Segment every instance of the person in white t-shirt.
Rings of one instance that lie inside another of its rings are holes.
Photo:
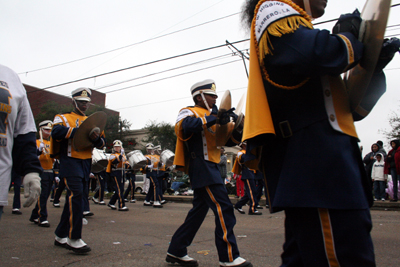
[[[40,183],[40,175],[43,171],[37,156],[36,147],[36,128],[32,112],[27,97],[26,91],[21,82],[17,74],[6,66],[0,65],[0,219],[3,212],[3,206],[8,205],[8,190],[11,179],[11,174],[12,168],[18,174],[23,176],[24,195],[27,199],[23,205],[24,207],[28,207],[34,203],[39,195],[41,190]]]
[[[386,177],[385,179],[384,168],[385,162],[384,164],[383,154],[379,153],[375,156],[376,160],[373,165],[372,169],[371,176],[373,182],[374,194],[374,201],[380,200],[385,201]]]

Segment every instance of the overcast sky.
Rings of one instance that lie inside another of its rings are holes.
[[[197,51],[224,45],[227,39],[231,43],[249,39],[248,33],[241,26],[239,13],[244,0],[152,0],[70,0],[66,1],[42,0],[0,0],[1,14],[0,32],[2,39],[0,46],[1,63],[20,73],[21,82],[40,88],[45,88],[126,68],[131,69],[78,82],[46,89],[59,94],[70,96],[71,91],[83,85],[107,94],[106,107],[119,111],[123,119],[129,120],[132,124],[131,129],[140,129],[151,121],[175,123],[176,117],[181,108],[192,104],[189,88],[196,82],[210,78],[216,81],[218,93],[221,97],[225,90],[231,90],[233,107],[246,92],[247,78],[243,61],[227,47],[216,48],[201,52]],[[399,111],[400,97],[397,86],[400,80],[400,54],[388,65],[386,73],[388,85],[387,91],[367,118],[356,124],[361,143],[365,147],[364,154],[370,150],[370,145],[380,139],[387,143],[379,130],[389,129],[388,118],[390,113]],[[329,0],[325,15],[314,23],[337,18],[343,13],[350,13],[356,8],[362,9],[366,0]],[[400,25],[400,7],[392,7],[388,25]],[[400,34],[400,27],[388,28],[386,35]],[[249,41],[234,44],[239,50],[248,49]],[[315,27],[330,30],[335,23],[325,23]],[[400,3],[400,0],[393,0],[391,5]],[[185,56],[176,56],[196,52]]]

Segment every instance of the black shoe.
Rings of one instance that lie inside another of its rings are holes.
[[[253,266],[250,262],[247,261],[243,262],[244,263],[237,265],[232,266],[234,267],[253,267]],[[220,267],[223,267],[227,265],[225,265],[220,265]]]
[[[82,247],[78,248],[75,248],[67,244],[66,243],[66,248],[73,251],[74,253],[79,254],[85,254],[91,251],[91,248],[90,247],[86,245]]]
[[[109,203],[107,206],[111,208],[112,210],[116,210],[117,209],[115,205]]]
[[[262,215],[262,213],[256,210],[257,211],[252,212],[250,210],[248,214],[251,215]]]
[[[239,208],[235,207],[236,210],[241,214],[245,214],[245,211],[241,208]]]
[[[57,208],[61,207],[60,206],[59,202],[55,203],[57,202],[53,202],[53,206]]]
[[[39,223],[39,220],[37,219],[30,218],[29,221],[34,223],[37,224]]]
[[[66,248],[67,243],[62,243],[56,240],[54,242],[55,247],[56,246],[57,246],[61,247]]]
[[[187,255],[183,257],[177,257],[170,254],[167,254],[166,261],[168,263],[176,263],[180,265],[181,266],[198,266],[198,264],[197,260],[195,260],[187,256]],[[188,257],[187,258],[187,259],[184,258]]]
[[[258,209],[263,209],[263,207],[259,205],[255,207]]]
[[[12,210],[12,214],[21,215],[22,215],[22,212],[18,209],[14,209],[16,210]]]
[[[84,211],[83,213],[83,217],[87,217],[95,215],[94,214],[94,213],[90,211]]]

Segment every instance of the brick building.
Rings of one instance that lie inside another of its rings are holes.
[[[28,99],[34,116],[35,118],[39,114],[42,107],[45,104],[52,101],[58,104],[63,105],[71,105],[71,97],[67,97],[63,95],[58,94],[32,86],[25,84],[23,84],[27,92]],[[106,102],[106,94],[93,90],[92,89],[91,103],[95,105],[105,106]],[[119,116],[119,112],[114,110],[106,109],[105,112],[109,115],[115,115]]]

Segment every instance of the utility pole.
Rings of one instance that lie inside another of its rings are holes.
[[[243,52],[238,49],[231,43],[227,40],[226,39],[226,43],[228,47],[231,47],[236,50],[236,52],[232,51],[232,48],[231,51],[235,54],[233,55],[238,55],[242,58],[245,69],[247,76],[248,78],[249,76],[247,68],[245,61],[245,59],[249,60],[249,56],[248,58],[244,53],[243,55]]]

